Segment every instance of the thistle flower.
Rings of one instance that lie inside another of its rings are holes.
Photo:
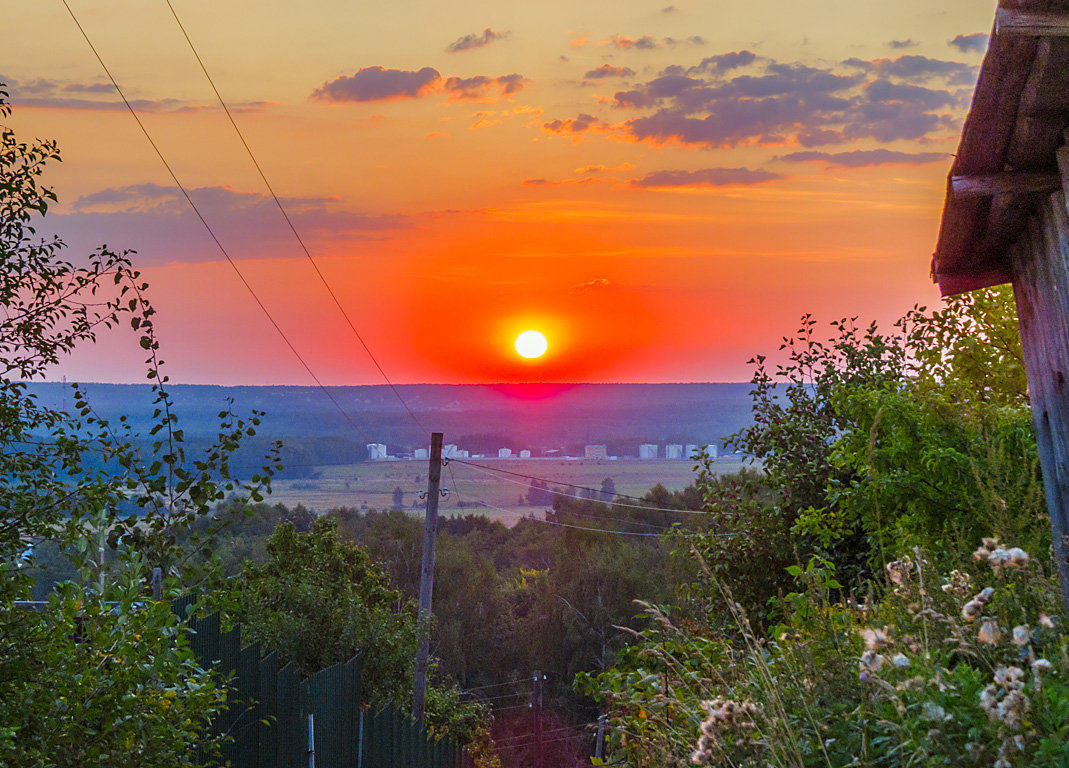
[[[883,655],[871,650],[865,652],[859,659],[859,666],[862,673],[869,672],[876,672],[888,661]]]
[[[968,573],[953,569],[948,576],[949,581],[941,586],[943,591],[952,594],[957,597],[962,598],[967,594],[971,583],[971,578]]]
[[[907,558],[890,562],[885,565],[889,580],[896,585],[903,585],[910,580],[913,568],[913,563]]]
[[[1054,629],[1054,622],[1050,617],[1045,614],[1041,613],[1039,617],[1038,623],[1043,627],[1049,629]]]
[[[979,641],[986,644],[996,645],[1001,637],[1001,631],[993,618],[985,617],[982,623],[978,635]]]
[[[903,654],[899,653],[892,658],[892,662],[896,668],[907,668],[910,666],[910,662],[908,658]]]
[[[1018,625],[1012,629],[1013,640],[1014,644],[1022,647],[1026,645],[1030,642],[1032,634],[1030,628],[1026,625]]]
[[[889,638],[885,628],[884,630],[866,627],[859,632],[864,641],[867,649],[871,651],[877,650],[883,647],[889,643]]]
[[[1021,668],[1014,666],[1008,667],[998,667],[995,671],[995,683],[1000,686],[1007,689],[1019,690],[1023,688],[1024,684],[1023,682],[1024,672]]]

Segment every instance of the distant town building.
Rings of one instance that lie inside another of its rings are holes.
[[[658,444],[650,444],[646,443],[639,446],[639,459],[656,459],[658,456]]]
[[[455,453],[455,458],[469,458],[469,450],[459,449]]]
[[[368,458],[373,461],[380,460],[384,460],[387,458],[386,447],[384,444],[367,444]]]
[[[522,459],[527,459],[531,457],[531,450],[524,449],[519,452],[519,457]]]
[[[665,459],[682,459],[684,455],[683,452],[683,446],[680,444],[666,444],[665,449]]]
[[[501,448],[498,452],[498,458],[509,458],[513,455],[511,449],[507,448]]]
[[[607,449],[605,444],[598,444],[596,445],[585,445],[584,457],[589,460],[596,459],[603,460],[607,458]]]
[[[694,444],[686,444],[684,451],[684,457],[690,459],[695,459],[699,451],[699,447]]]
[[[458,448],[456,444],[445,444],[442,449],[442,456],[445,458],[453,458],[457,457],[458,453]]]
[[[712,459],[716,459],[718,455],[718,446],[714,444],[710,444],[705,446],[706,454]]]
[[[413,453],[413,459],[429,459],[429,449],[425,448],[416,448]]]

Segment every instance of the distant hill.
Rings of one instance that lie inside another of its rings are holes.
[[[634,456],[639,442],[722,443],[722,438],[750,423],[750,384],[704,383],[686,384],[397,385],[397,390],[427,429],[445,432],[445,441],[479,453],[505,446],[531,449],[536,456],[544,449],[567,449],[587,443],[606,443],[611,453]],[[355,451],[354,461],[362,460],[364,442],[386,443],[390,452],[424,446],[427,437],[413,422],[388,385],[329,387],[332,396],[364,433],[357,432],[340,414],[330,400],[317,387],[172,385],[167,388],[175,400],[181,424],[188,438],[206,438],[214,434],[218,413],[232,398],[236,413],[247,414],[254,409],[266,412],[259,436],[287,439],[303,446],[332,445],[347,452]],[[149,385],[87,384],[86,389],[97,414],[110,420],[126,413],[136,431],[148,432],[153,406]],[[57,383],[34,383],[29,386],[43,402],[56,407],[71,403],[70,388]]]

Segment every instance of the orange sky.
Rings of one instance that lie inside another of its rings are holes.
[[[591,381],[746,381],[752,354],[771,354],[805,311],[827,320],[854,314],[888,323],[915,304],[938,301],[927,274],[949,168],[994,9],[975,3],[759,0],[745,4],[620,0],[532,3],[400,0],[382,9],[340,0],[311,2],[174,0],[174,5],[258,158],[338,297],[389,375],[396,382]],[[136,249],[159,313],[158,327],[171,380],[195,383],[312,383],[173,189],[173,184],[115,95],[61,3],[15,0],[5,5],[5,51],[0,68],[16,109],[11,124],[22,136],[56,138],[65,158],[49,175],[62,201],[47,220],[78,252],[102,243]],[[330,385],[382,382],[281,219],[162,0],[70,0],[73,8],[167,157],[264,303],[321,379]],[[82,380],[142,381],[141,352],[131,334],[118,333],[77,354],[54,373]],[[544,359],[524,361],[511,348],[517,332],[541,328],[551,345]]]

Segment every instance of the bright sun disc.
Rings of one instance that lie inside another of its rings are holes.
[[[547,351],[548,345],[547,339],[541,332],[534,330],[527,330],[518,335],[515,341],[515,349],[520,356],[530,359],[541,357]]]

